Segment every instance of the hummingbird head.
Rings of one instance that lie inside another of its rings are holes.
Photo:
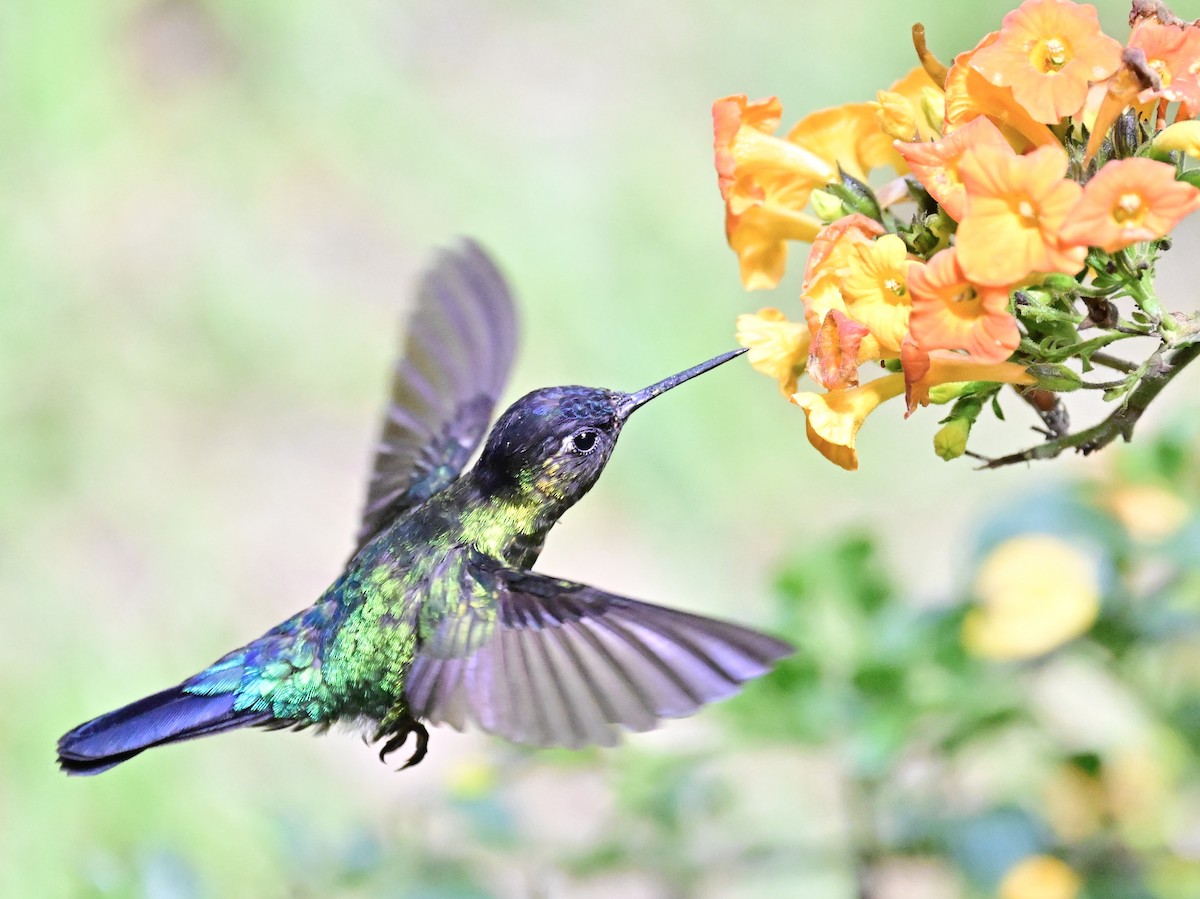
[[[633,411],[664,392],[745,352],[735,349],[633,393],[578,386],[549,387],[533,391],[516,401],[504,412],[490,432],[475,471],[480,484],[490,492],[507,491],[533,495],[561,513],[596,483],[613,451],[618,435]]]

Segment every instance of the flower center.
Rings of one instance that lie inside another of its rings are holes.
[[[1016,207],[1016,212],[1025,226],[1032,226],[1036,224],[1036,210],[1032,202],[1028,198],[1023,198],[1018,203]]]
[[[904,295],[905,291],[905,285],[895,277],[889,277],[884,282],[884,287],[898,297]]]
[[[1063,41],[1056,37],[1044,41],[1041,46],[1041,68],[1043,72],[1059,71],[1065,66],[1068,60],[1067,55],[1067,49]]]
[[[1145,205],[1141,196],[1133,192],[1121,194],[1111,212],[1114,220],[1118,225],[1129,226],[1138,224],[1144,216],[1145,210]]]

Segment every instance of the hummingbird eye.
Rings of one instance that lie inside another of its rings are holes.
[[[585,428],[575,433],[569,440],[569,445],[572,452],[581,455],[585,455],[591,452],[595,448],[597,440],[597,430],[590,428]]]

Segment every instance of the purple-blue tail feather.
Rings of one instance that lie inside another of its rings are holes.
[[[248,726],[261,725],[273,719],[270,712],[234,709],[235,694],[201,695],[185,692],[181,685],[146,697],[80,725],[63,736],[58,743],[58,762],[63,771],[72,775],[91,775],[105,771],[129,759],[148,748]]]

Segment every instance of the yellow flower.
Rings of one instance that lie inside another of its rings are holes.
[[[871,243],[856,246],[839,275],[839,285],[850,316],[865,325],[884,350],[896,355],[908,328],[912,304],[907,285],[908,272],[915,262],[908,257],[907,248],[902,239],[894,234],[884,234]]]
[[[962,625],[962,639],[966,648],[975,655],[996,660],[1026,659],[1042,655],[1086,632],[1094,623],[1099,612],[1100,588],[1095,564],[1087,554],[1055,537],[1047,535],[1022,535],[1005,541],[990,552],[978,571],[974,589],[977,605],[969,611]]]
[[[740,345],[748,348],[747,359],[755,369],[777,380],[785,396],[790,396],[796,389],[798,375],[804,370],[809,353],[810,333],[806,324],[789,321],[779,309],[765,308],[754,314],[744,314],[737,318],[737,340]]]
[[[785,271],[787,256],[787,241],[792,240],[806,242],[814,240],[821,227],[820,221],[797,210],[796,204],[787,202],[788,191],[777,191],[773,189],[765,193],[759,204],[749,206],[739,215],[727,209],[726,220],[727,241],[738,257],[740,274],[743,285],[747,290],[770,289],[777,285]]]
[[[1043,855],[1028,856],[1011,868],[1004,876],[998,890],[999,899],[1076,899],[1082,886],[1080,878],[1070,866],[1055,857]]]
[[[858,460],[855,444],[857,433],[866,417],[883,402],[904,393],[904,375],[891,374],[856,387],[830,391],[825,394],[795,393],[790,400],[803,409],[806,416],[808,438],[813,447],[833,463],[847,470],[857,470]]]
[[[1157,134],[1152,141],[1154,148],[1165,152],[1180,151],[1194,158],[1200,159],[1200,121],[1193,120],[1175,122]]]

